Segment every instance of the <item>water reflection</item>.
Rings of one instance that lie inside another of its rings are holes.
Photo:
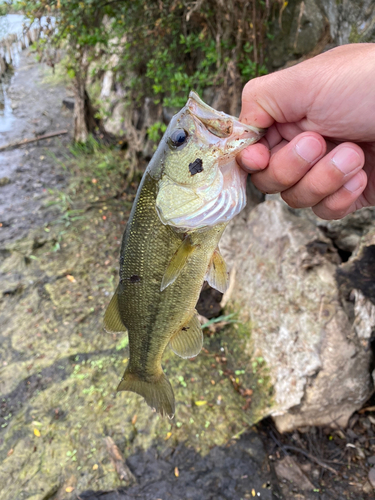
[[[2,133],[11,130],[13,123],[15,119],[11,105],[11,101],[8,95],[8,90],[10,83],[11,75],[7,74],[2,79],[0,83],[0,133]]]
[[[19,53],[21,49],[21,42],[18,41],[13,43],[1,45],[1,42],[10,35],[16,35],[17,39],[19,40],[22,36],[24,25],[26,19],[23,15],[15,14],[9,14],[0,18],[0,53],[6,60],[8,64],[12,63],[12,68],[17,68],[19,61]],[[8,70],[0,79],[0,134],[11,130],[13,123],[15,119],[11,105],[11,101],[8,95],[8,90],[11,80],[12,72]]]

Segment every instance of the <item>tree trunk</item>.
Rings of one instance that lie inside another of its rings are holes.
[[[74,138],[75,142],[83,143],[87,142],[89,133],[93,132],[99,127],[94,115],[95,111],[91,104],[89,96],[86,90],[86,86],[88,70],[89,68],[87,48],[82,50],[82,52],[78,62],[75,76],[74,87],[75,100],[74,109]]]
[[[74,90],[75,95],[74,112],[74,138],[75,142],[83,143],[87,142],[89,131],[86,121],[85,105],[86,101],[85,79],[80,77],[81,76],[76,76]]]

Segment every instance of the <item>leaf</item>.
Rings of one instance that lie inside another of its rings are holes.
[[[71,493],[74,489],[75,488],[71,486],[67,486],[69,487],[66,487],[65,491],[68,493]]]
[[[237,313],[233,313],[226,315],[222,315],[215,318],[213,318],[202,325],[202,329],[207,327],[211,325],[212,324],[221,322],[232,323],[238,323],[238,321],[234,319],[230,319]]]
[[[34,428],[34,432],[33,430],[35,436],[38,437],[42,436],[41,435],[40,431],[36,428]]]
[[[203,400],[203,401],[201,400],[199,401],[195,401],[195,405],[198,406],[202,406],[207,404],[207,401]]]

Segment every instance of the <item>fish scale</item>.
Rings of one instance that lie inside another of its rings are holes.
[[[174,416],[175,407],[173,390],[162,368],[161,359],[168,344],[175,353],[184,358],[196,356],[202,347],[203,337],[196,313],[195,307],[205,278],[222,292],[228,284],[225,264],[218,249],[219,240],[228,222],[228,212],[234,216],[237,204],[245,199],[246,179],[235,161],[235,154],[261,137],[264,132],[241,123],[234,118],[212,109],[201,101],[196,94],[191,93],[188,103],[172,120],[141,181],[123,238],[120,260],[120,284],[107,309],[103,324],[107,331],[129,331],[129,363],[117,390],[128,390],[142,395],[150,406],[163,415]],[[204,203],[218,208],[208,214],[204,211]],[[223,158],[225,165],[221,174],[220,163]],[[224,202],[213,203],[220,198]],[[219,193],[217,186],[223,186]],[[194,228],[189,220],[198,226]]]

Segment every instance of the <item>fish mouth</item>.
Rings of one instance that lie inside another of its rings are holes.
[[[242,139],[244,144],[236,144],[236,153],[245,147],[260,140],[266,132],[266,129],[262,129],[240,122],[238,118],[232,116],[220,111],[214,109],[203,101],[196,92],[191,91],[187,102],[187,106],[193,116],[203,123],[209,132],[222,139],[237,137],[238,141]]]
[[[194,140],[199,144],[203,144],[207,151],[207,155],[213,155],[217,162],[215,177],[200,185],[194,186],[183,184],[175,184],[172,179],[165,178],[160,181],[156,205],[160,219],[163,224],[186,230],[192,230],[210,227],[223,223],[227,223],[241,211],[246,206],[246,183],[247,173],[239,167],[235,157],[241,150],[258,141],[265,134],[266,130],[242,123],[238,119],[223,112],[216,110],[203,102],[195,92],[190,92],[186,107],[191,116],[196,123]]]

